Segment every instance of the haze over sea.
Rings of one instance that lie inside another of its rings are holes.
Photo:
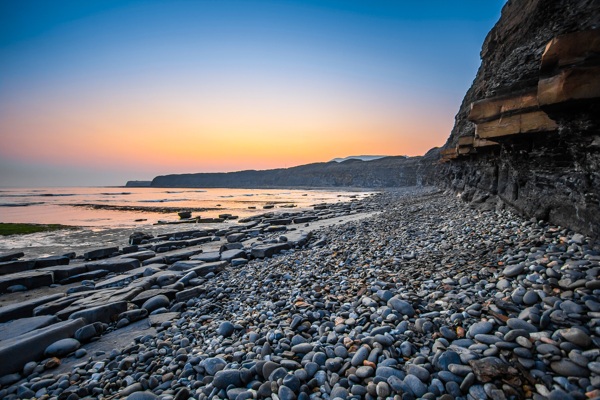
[[[54,224],[106,228],[128,228],[157,223],[159,221],[175,221],[179,219],[177,210],[184,209],[194,210],[193,217],[214,218],[221,214],[231,214],[243,217],[268,211],[263,207],[272,205],[274,210],[281,211],[285,208],[293,211],[307,208],[315,204],[340,202],[367,196],[369,192],[342,191],[338,190],[236,189],[183,189],[104,187],[70,187],[66,188],[0,188],[0,222]]]

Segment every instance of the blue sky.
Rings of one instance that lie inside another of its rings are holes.
[[[0,186],[29,185],[117,185],[129,179],[149,179],[158,174],[283,167],[357,154],[417,155],[443,143],[451,130],[455,113],[479,66],[479,53],[484,37],[499,17],[502,1],[108,1],[0,1],[0,142]]]

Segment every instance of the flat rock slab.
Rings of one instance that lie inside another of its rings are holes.
[[[288,243],[276,243],[278,244],[273,244],[259,245],[251,249],[251,255],[255,258],[264,258],[271,257],[275,254],[283,250],[287,250],[291,248],[291,245]]]
[[[60,317],[59,313],[68,307],[73,303],[79,299],[82,294],[77,295],[70,295],[67,297],[63,297],[53,301],[39,305],[33,311],[33,316],[46,315],[56,315]]]
[[[54,276],[52,272],[46,271],[29,271],[27,272],[22,272],[8,275],[0,276],[0,293],[4,293],[8,287],[16,285],[22,285],[30,289],[36,288],[44,286],[48,286],[54,283]]]
[[[161,254],[162,257],[164,257],[167,264],[171,264],[182,260],[186,260],[193,256],[202,252],[202,249],[198,248],[193,249],[185,249],[166,252]]]
[[[107,323],[112,321],[116,316],[126,311],[127,311],[127,302],[123,301],[122,302],[118,302],[90,308],[72,313],[68,318],[72,320],[77,319],[84,319],[89,324],[96,322],[103,322]]]
[[[97,340],[81,346],[88,352],[88,356],[92,360],[102,360],[106,357],[103,353],[108,354],[114,349],[121,349],[125,348],[133,342],[135,338],[141,335],[145,335],[156,336],[156,329],[150,326],[148,319],[144,319],[132,323],[126,326],[111,332],[105,333]],[[82,359],[72,356],[61,359],[61,365],[51,371],[55,376],[69,372],[77,365],[82,363]]]
[[[25,364],[30,361],[35,361],[44,357],[44,352],[49,345],[59,340],[72,337],[76,330],[85,325],[84,319],[76,319],[74,320],[60,322],[41,329],[34,330],[15,338],[0,342],[0,360],[4,360],[0,364],[0,376],[16,372],[20,372]],[[10,362],[5,361],[10,359]]]
[[[130,301],[140,307],[148,300],[153,297],[160,295],[165,295],[171,300],[175,298],[177,291],[173,289],[151,289],[143,292],[139,294],[134,298]]]
[[[110,272],[104,269],[94,270],[95,271],[86,272],[68,277],[57,281],[61,284],[67,284],[76,282],[80,282],[84,280],[91,280],[98,279],[108,274]]]
[[[191,256],[191,260],[198,260],[208,262],[212,262],[219,261],[221,256],[219,252],[218,251],[214,251],[212,252],[208,252],[199,254],[192,257]]]
[[[204,261],[196,260],[187,260],[185,261],[178,261],[174,263],[167,269],[174,271],[187,271],[191,269],[199,266],[206,263]]]
[[[60,321],[55,315],[46,315],[42,316],[23,318],[0,324],[0,341],[3,341],[20,336],[31,331],[38,329],[60,322]]]
[[[10,261],[18,259],[24,256],[24,253],[19,251],[8,251],[10,252],[6,252],[0,253],[0,262]]]
[[[50,257],[39,258],[41,259],[36,259],[35,262],[34,268],[42,268],[55,266],[60,265],[68,265],[70,262],[70,258],[69,258],[65,256],[48,256]]]
[[[108,247],[106,248],[102,248],[89,251],[85,253],[84,254],[84,258],[87,260],[92,260],[104,258],[112,256],[113,254],[118,252],[120,248],[116,247]]]
[[[141,267],[141,261],[133,258],[113,258],[109,259],[100,261],[86,264],[87,271],[102,270],[107,270],[116,273],[120,273],[132,270]]]
[[[199,230],[190,230],[182,231],[166,234],[158,235],[157,238],[165,240],[171,239],[175,240],[188,238],[193,237],[199,237],[208,236],[208,232],[203,230]]]
[[[122,256],[122,258],[130,258],[137,259],[141,261],[143,261],[152,258],[156,256],[155,252],[151,250],[143,250],[145,251],[141,251],[125,254],[127,255]]]
[[[142,265],[145,266],[155,264],[165,264],[166,260],[165,257],[161,256],[158,256],[142,261]]]
[[[163,323],[174,319],[179,318],[180,314],[179,312],[166,312],[168,313],[163,313],[159,314],[151,315],[147,318],[151,326],[159,326]]]
[[[32,260],[24,261],[26,260],[18,260],[16,261],[12,261],[0,262],[0,275],[5,275],[10,274],[27,271],[32,270],[36,262]]]
[[[227,250],[222,252],[220,258],[223,261],[230,261],[235,258],[247,258],[247,256],[244,250],[238,249],[230,249],[232,250]]]
[[[56,281],[58,282],[63,281],[68,278],[88,272],[88,271],[84,263],[75,263],[77,264],[60,265],[39,269],[43,271],[48,271],[53,273]]]
[[[180,291],[176,293],[176,298],[177,302],[183,302],[193,298],[197,297],[206,292],[206,288],[202,286],[198,286],[191,288]]]
[[[292,224],[292,219],[284,218],[282,219],[276,219],[266,220],[265,222],[271,225],[287,225]]]
[[[199,237],[201,238],[197,238],[186,240],[187,246],[195,246],[206,243],[210,242],[213,240],[209,237]]]
[[[33,316],[33,309],[46,303],[53,302],[66,296],[63,294],[54,294],[52,295],[48,295],[1,307],[0,308],[0,323],[7,322],[14,319],[30,317]]]
[[[134,275],[124,274],[115,277],[109,278],[101,282],[95,283],[95,289],[102,289],[111,287],[116,286],[123,286],[137,278]]]
[[[318,217],[316,216],[305,216],[301,217],[297,217],[293,219],[293,223],[296,224],[298,224],[310,222],[318,219]]]
[[[196,273],[198,277],[203,277],[210,273],[216,273],[221,271],[229,264],[225,261],[217,261],[219,262],[205,263],[200,265],[196,267],[189,269],[188,272],[192,272],[192,271]]]

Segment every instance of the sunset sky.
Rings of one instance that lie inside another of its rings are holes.
[[[479,52],[486,34],[499,17],[504,0],[358,1],[347,0],[329,1],[215,1],[91,1],[18,1],[0,1],[0,186],[122,185],[129,179],[150,179],[160,174],[278,168],[361,154],[394,155],[420,155],[445,142],[453,125],[454,117],[479,65]]]

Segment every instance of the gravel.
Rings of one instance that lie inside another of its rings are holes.
[[[595,398],[600,396],[600,302],[597,281],[600,270],[600,246],[589,238],[541,221],[525,220],[507,210],[485,211],[470,207],[452,195],[429,189],[413,189],[401,192],[388,192],[363,200],[366,208],[383,211],[375,216],[317,230],[303,247],[293,248],[267,259],[256,259],[205,277],[202,292],[178,305],[178,315],[161,323],[155,335],[140,334],[130,345],[105,355],[104,360],[82,361],[69,372],[56,375],[42,363],[28,366],[22,380],[0,388],[0,398],[13,399],[34,395],[50,398],[159,398],[164,399],[263,398],[277,395],[280,399],[375,398],[509,399],[534,398]],[[168,310],[178,303],[174,299],[167,305],[161,297],[159,304]]]

